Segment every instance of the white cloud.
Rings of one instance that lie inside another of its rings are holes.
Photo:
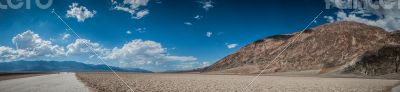
[[[133,33],[129,30],[125,32],[127,33],[126,34],[130,35],[131,34]]]
[[[207,32],[206,35],[207,37],[211,37],[212,36],[212,32]]]
[[[396,24],[400,24],[400,20],[398,20],[390,18],[386,18],[374,20],[366,18],[361,17],[356,15],[356,14],[351,13],[349,14],[342,11],[340,11],[336,13],[336,19],[335,19],[331,16],[325,16],[328,22],[345,21],[351,21],[363,23],[369,25],[380,27],[388,31],[391,31],[400,30],[400,25],[393,25],[392,23]]]
[[[87,18],[91,18],[94,17],[95,13],[96,15],[96,11],[93,10],[93,11],[88,10],[86,7],[82,6],[78,6],[78,3],[71,3],[73,4],[68,7],[70,8],[67,12],[66,16],[68,17],[77,18],[78,22],[84,22]]]
[[[193,18],[196,19],[201,19],[203,17],[199,15],[197,15]]]
[[[140,27],[142,28],[137,28],[133,31],[135,32],[140,33],[145,33],[146,32],[146,28],[144,27]],[[126,34],[130,35],[130,34],[134,33],[133,32],[129,30],[125,32],[127,33]]]
[[[113,5],[113,9],[120,11],[126,12],[130,14],[131,14],[133,19],[140,19],[149,14],[149,10],[145,9],[141,9],[141,7],[147,6],[147,5],[149,1],[150,0],[124,0],[123,3],[119,3],[115,0],[111,0],[111,1]]]
[[[0,46],[0,60],[3,61],[28,60],[41,60],[52,59],[56,58],[63,57],[65,56],[65,52],[64,47],[58,46],[59,45],[54,45],[51,41],[43,40],[39,35],[29,30],[26,31],[20,34],[18,34],[12,38],[12,42],[15,46],[16,48],[15,49],[10,47],[2,46]]]
[[[150,0],[124,0],[124,2],[122,3],[126,4],[130,4],[130,8],[133,9],[139,8],[141,6],[146,6],[149,1]]]
[[[140,28],[138,28],[137,27],[136,32],[142,33],[146,32],[146,28],[144,27]]]
[[[115,6],[114,9],[117,10],[127,12],[131,14],[132,15],[134,15],[136,11],[136,10],[131,9],[127,7],[119,6]]]
[[[121,66],[126,67],[136,67],[142,65],[148,65],[160,63],[168,61],[193,61],[197,60],[197,58],[190,56],[172,56],[167,54],[166,48],[163,48],[161,44],[153,41],[144,41],[140,39],[136,39],[126,44],[124,44],[124,46],[120,48],[115,47],[111,52],[111,53],[104,57],[105,59],[118,61]]]
[[[63,52],[64,50],[65,49],[57,45],[53,45],[51,41],[44,40],[37,34],[29,30],[27,31],[22,33],[17,35],[18,36],[13,37],[12,42],[17,45],[18,49],[25,49],[31,51],[35,51],[36,53],[34,54],[39,55],[51,56],[64,54]]]
[[[70,36],[70,34],[66,33],[65,32],[62,36],[62,40],[68,39]]]
[[[174,66],[176,70],[187,70],[192,69],[203,68],[208,66],[211,64],[208,62],[203,62],[194,61],[190,62],[185,62],[174,65],[172,65],[173,68]]]
[[[104,48],[98,43],[91,42],[90,40],[84,39],[76,39],[75,42],[70,44],[66,46],[67,50],[66,54],[69,56],[78,55],[76,56],[83,55],[90,55],[95,54],[92,51],[92,50],[99,55],[103,55],[107,54],[108,49]]]
[[[324,16],[325,19],[327,19],[327,21],[331,23],[336,21],[335,20],[332,16]]]
[[[227,48],[231,49],[234,48],[235,48],[239,45],[237,44],[227,44]]]
[[[34,53],[32,53],[28,51],[22,49],[18,49],[18,50],[8,47],[2,46],[0,46],[0,60],[3,61],[10,61],[14,60],[25,59],[33,56]]]
[[[144,17],[145,15],[149,14],[149,10],[143,10],[138,12],[137,11],[136,16],[132,17],[135,19],[140,19]]]
[[[207,11],[211,8],[215,7],[213,5],[213,3],[215,3],[210,0],[203,0],[198,2],[201,4],[202,4],[202,8],[203,8]]]
[[[194,25],[190,22],[184,22],[185,25],[190,25],[188,26]]]
[[[86,39],[77,39],[72,43],[65,46],[59,46],[54,44],[50,41],[44,40],[37,34],[29,30],[13,37],[12,42],[18,47],[14,48],[4,46],[0,46],[0,62],[8,61],[25,60],[59,60],[57,61],[74,60],[80,62],[90,63],[97,64],[102,64],[98,59],[104,59],[108,62],[114,66],[136,68],[156,69],[161,66],[171,64],[186,64],[190,62],[197,62],[197,63],[192,63],[196,66],[201,66],[203,63],[198,62],[196,57],[190,56],[185,56],[169,55],[167,48],[163,48],[161,44],[157,42],[151,41],[146,41],[139,39],[133,40],[125,44],[121,47],[115,47],[112,49],[106,48],[99,44]],[[93,50],[98,56],[97,56],[91,51]]]
[[[198,59],[192,56],[166,56],[161,59],[164,61],[195,61]]]
[[[201,67],[206,67],[210,65],[212,65],[208,62],[202,62],[201,65]]]
[[[0,46],[0,60],[3,61],[9,61],[27,59],[27,60],[41,58],[52,58],[65,56],[64,49],[64,48],[57,45],[55,45],[50,41],[44,40],[37,34],[29,30],[19,34],[18,34],[12,38],[12,42],[15,46],[16,44],[16,49],[8,47],[2,46]]]
[[[377,26],[382,28],[388,31],[393,31],[400,30],[400,20],[400,9],[396,8],[398,7],[397,3],[393,4],[394,2],[398,2],[395,0],[387,0],[384,2],[391,2],[389,3],[381,4],[379,8],[375,7],[369,5],[369,6],[363,8],[355,9],[351,12],[347,13],[343,11],[341,11],[337,12],[334,16],[325,16],[328,22],[345,21],[353,21],[363,23],[374,26]],[[327,0],[327,3],[330,3],[332,6],[340,8],[347,7],[343,2],[338,2],[338,0]],[[391,6],[394,8],[382,8],[382,6],[387,7],[387,6]],[[370,16],[375,16],[378,18],[374,19],[370,18]],[[379,2],[371,2],[371,4],[376,4]],[[359,2],[365,2],[361,0],[360,0]]]

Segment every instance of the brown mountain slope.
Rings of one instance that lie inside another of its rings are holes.
[[[376,75],[399,72],[399,61],[398,57],[400,56],[400,38],[399,33],[392,33],[384,31],[382,28],[376,27],[354,22],[338,22],[323,25],[307,30],[302,34],[296,33],[289,35],[280,35],[268,37],[264,39],[256,41],[255,42],[244,47],[237,52],[226,57],[214,64],[204,69],[204,72],[210,72],[215,71],[227,73],[258,73],[268,65],[266,64],[271,64],[264,73],[273,72],[298,71],[307,70],[314,70],[321,69],[320,73],[335,72],[341,72],[362,74],[369,75]],[[288,43],[296,38],[299,35],[298,39],[280,55],[275,63],[271,62],[284,48]]]

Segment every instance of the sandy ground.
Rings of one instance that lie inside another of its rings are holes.
[[[85,87],[83,83],[82,83],[78,80],[77,79],[74,73],[62,73],[58,74],[54,74],[39,76],[15,79],[0,81],[0,92],[89,92],[89,89]]]
[[[235,75],[215,75],[193,74],[135,74],[119,73],[122,78],[137,92],[160,92],[158,91],[167,92],[237,92],[242,90],[250,81],[254,76]],[[348,78],[330,78],[308,77],[295,77],[273,76],[260,76],[252,85],[246,92],[387,92],[391,91],[394,86],[400,82],[399,80],[370,79]],[[110,73],[80,73],[76,75],[90,87],[96,89],[95,91],[106,92],[129,92],[128,88],[118,80],[117,80],[115,76]]]

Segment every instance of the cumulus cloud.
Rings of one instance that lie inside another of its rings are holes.
[[[125,0],[121,3],[120,3],[115,0],[111,0],[113,7],[114,11],[115,10],[126,12],[130,14],[131,14],[132,18],[135,19],[140,19],[149,14],[149,10],[145,9],[143,9],[141,8],[147,6],[147,5],[149,1],[150,0]]]
[[[94,52],[99,55],[103,55],[107,54],[107,49],[102,47],[99,43],[95,43],[90,41],[91,40],[83,39],[76,39],[75,42],[70,44],[66,46],[67,50],[66,54],[69,56],[74,55],[90,55],[95,54],[92,52]]]
[[[79,21],[77,22],[84,22],[86,19],[94,17],[94,16],[96,13],[97,12],[93,10],[93,11],[88,10],[87,8],[83,6],[79,6],[78,3],[71,3],[73,4],[68,7],[70,8],[67,12],[66,16],[69,17],[75,18]]]
[[[38,55],[51,56],[64,54],[64,48],[61,47],[57,45],[54,45],[51,41],[43,40],[39,35],[35,33],[30,30],[27,31],[22,33],[17,35],[18,36],[13,37],[12,40],[13,44],[16,44],[17,49],[25,49],[31,51],[35,51],[36,53],[34,54]]]
[[[57,60],[61,61],[70,60],[76,60],[80,62],[92,63],[97,64],[103,64],[100,62],[96,62],[100,59],[103,59],[112,64],[112,66],[127,67],[138,67],[142,68],[151,67],[160,67],[161,65],[176,64],[186,64],[186,65],[190,62],[197,62],[197,58],[190,56],[185,56],[169,55],[167,48],[163,48],[161,44],[157,42],[147,40],[147,41],[139,39],[133,40],[125,44],[121,47],[115,47],[111,49],[104,47],[99,43],[93,42],[89,40],[85,39],[77,39],[73,42],[65,46],[61,46],[54,44],[50,41],[44,40],[37,34],[29,30],[20,34],[19,34],[12,38],[12,43],[16,45],[16,48],[9,47],[5,46],[0,46],[0,62],[8,61],[25,60]],[[198,65],[198,63],[192,63]],[[93,51],[96,53],[94,55]]]
[[[226,46],[228,47],[226,48],[233,49],[231,48],[235,48],[239,45],[237,44],[227,44]]]
[[[101,55],[103,55],[107,53],[107,49],[101,47],[100,44],[90,42],[90,40],[82,39],[76,39],[76,41],[75,42],[70,44],[65,47],[53,44],[51,41],[44,40],[37,34],[30,30],[27,31],[20,34],[18,34],[12,38],[12,43],[16,45],[15,49],[10,47],[2,46],[0,46],[0,60],[3,61],[27,60],[50,60],[52,59],[59,60],[63,58],[67,58],[71,56],[76,56],[80,57],[84,55],[86,56],[94,54],[90,52],[90,50],[86,45],[86,44],[93,48],[93,50],[97,53]]]
[[[163,48],[161,44],[153,41],[146,41],[139,39],[130,42],[126,44],[124,44],[124,46],[120,48],[115,47],[105,58],[109,60],[114,60],[118,61],[121,65],[125,67],[150,64],[155,64],[164,62],[169,61],[194,61],[198,59],[191,56],[172,56],[167,54],[166,48]]]
[[[207,11],[211,8],[215,7],[214,6],[212,1],[210,0],[203,0],[198,2],[203,6],[201,7]]]
[[[340,0],[326,0],[327,4],[340,9],[353,7],[353,11],[350,12],[338,11],[335,15],[331,16],[325,16],[328,22],[345,21],[353,21],[363,23],[374,26],[377,26],[382,28],[388,31],[393,31],[400,30],[400,19],[400,10],[398,7],[397,0],[384,0],[384,3],[382,3],[378,2],[383,0],[367,2],[370,0],[353,0],[359,2],[359,4],[364,3],[365,3],[369,4],[363,7],[351,6],[353,4],[345,4],[347,3]],[[378,17],[376,18],[370,18],[372,17]]]
[[[207,32],[206,35],[207,37],[211,37],[212,36],[212,32]]]
[[[16,49],[18,50],[9,47],[1,46],[0,47],[0,60],[2,61],[6,61],[19,60],[28,58],[33,56],[35,54],[33,53],[32,52],[21,49]]]
[[[39,35],[35,33],[30,30],[29,30],[19,34],[18,34],[12,38],[12,43],[16,45],[15,49],[10,47],[0,46],[0,55],[1,55],[0,59],[3,61],[9,61],[27,59],[33,59],[42,57],[43,58],[51,58],[63,56],[65,55],[64,50],[64,48],[57,45],[54,45],[51,41],[43,40]]]

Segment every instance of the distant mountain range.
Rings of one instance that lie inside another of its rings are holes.
[[[225,57],[214,64],[204,69],[203,72],[235,73],[240,74],[251,74],[258,73],[265,69],[264,73],[285,72],[291,72],[307,70],[320,70],[319,74],[334,73],[350,73],[362,75],[382,75],[394,73],[400,73],[400,32],[388,32],[381,28],[360,23],[354,22],[345,22],[340,22],[325,24],[311,29],[305,30],[301,36],[299,32],[291,34],[270,36],[256,41],[242,48],[237,52]],[[289,48],[284,48],[291,42],[293,42]],[[276,61],[272,62],[276,57],[277,57]],[[278,54],[281,54],[278,58]]]
[[[0,63],[0,72],[110,72],[110,69],[105,65],[98,65],[86,64],[74,61],[14,61],[10,62],[6,62]],[[117,72],[134,72],[149,73],[152,72],[147,70],[136,68],[125,68],[115,67],[111,66],[112,69]]]

